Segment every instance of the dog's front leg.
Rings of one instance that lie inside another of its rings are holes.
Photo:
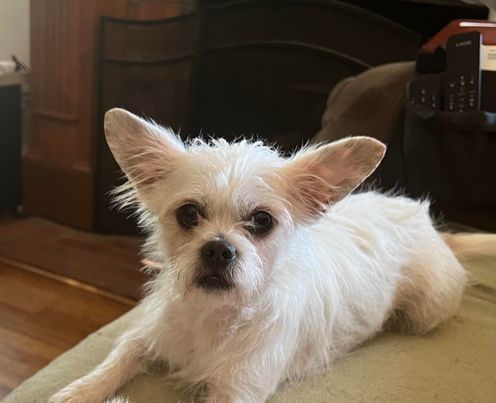
[[[217,365],[210,371],[211,377],[207,380],[206,403],[263,403],[276,391],[278,386],[287,376],[286,370],[293,355],[292,350],[288,344],[288,354],[280,354],[278,348],[280,346],[277,342],[256,350],[246,351],[243,358],[233,353],[223,358],[221,365]]]
[[[136,341],[131,341],[123,339],[114,349],[101,364],[88,374],[70,384],[51,397],[49,403],[100,403],[106,398],[112,395],[125,383],[137,374],[144,370],[144,360],[141,347]]]

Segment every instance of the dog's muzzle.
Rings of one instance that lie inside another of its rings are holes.
[[[207,290],[227,290],[233,288],[233,282],[232,271],[233,265],[236,259],[237,253],[235,246],[225,240],[214,240],[208,242],[202,247],[200,252],[202,264],[202,272],[197,281],[199,286]]]

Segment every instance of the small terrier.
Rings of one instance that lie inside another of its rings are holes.
[[[240,141],[231,144],[221,139],[207,142],[197,139],[185,144],[172,132],[121,109],[112,109],[105,116],[106,139],[117,161],[129,180],[119,193],[118,200],[123,206],[137,206],[141,225],[150,233],[146,246],[148,257],[162,266],[150,284],[142,305],[143,315],[120,339],[108,357],[90,373],[52,396],[51,402],[100,402],[111,396],[133,376],[146,370],[147,362],[158,360],[166,362],[171,376],[190,385],[199,385],[206,402],[262,402],[268,399],[282,382],[301,379],[313,371],[324,367],[386,327],[424,334],[451,316],[459,305],[466,282],[466,274],[449,245],[454,238],[436,231],[429,215],[429,204],[402,197],[392,197],[373,192],[349,194],[375,170],[385,152],[385,146],[379,141],[366,137],[352,137],[325,145],[307,147],[287,159],[260,142]]]

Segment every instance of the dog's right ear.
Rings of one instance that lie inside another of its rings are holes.
[[[145,120],[123,109],[116,108],[108,111],[105,115],[104,126],[107,143],[117,162],[132,184],[141,200],[147,204],[147,198],[155,184],[166,178],[173,168],[175,162],[185,151],[184,145],[181,141],[172,131]]]

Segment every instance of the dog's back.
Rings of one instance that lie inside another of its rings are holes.
[[[334,344],[342,339],[343,347],[348,348],[348,338],[352,345],[372,336],[386,324],[402,330],[425,333],[452,315],[459,304],[466,282],[466,275],[464,269],[444,240],[442,235],[436,231],[429,214],[429,204],[402,197],[390,197],[372,191],[350,196],[331,208],[326,217],[315,225],[313,232],[321,251],[319,267],[322,272],[322,281],[331,277],[336,284],[329,284],[329,293],[337,293],[341,300],[333,302],[335,327],[332,337]]]

